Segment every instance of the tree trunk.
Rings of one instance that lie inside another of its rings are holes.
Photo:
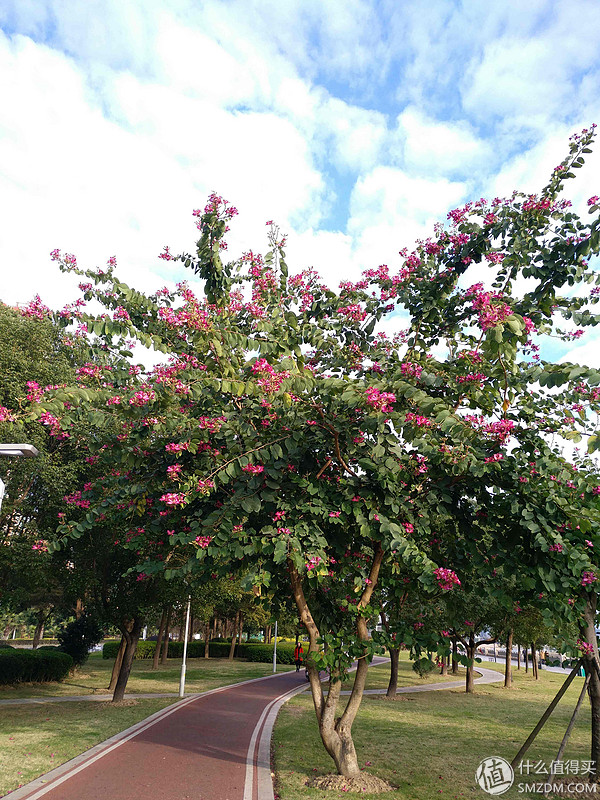
[[[538,674],[537,653],[535,643],[531,643],[532,668],[532,675],[535,680],[538,680],[539,676]]]
[[[238,647],[240,646],[242,641],[243,627],[243,614],[244,613],[240,612],[239,617],[238,633],[238,637],[237,641]]]
[[[170,628],[172,613],[172,606],[169,606],[167,617],[162,651],[161,658],[161,665],[165,665],[167,662],[170,637],[169,639],[170,632]]]
[[[165,606],[162,611],[159,627],[156,645],[154,654],[153,659],[152,669],[154,670],[158,669],[159,664],[160,654],[162,644],[165,630],[167,614],[167,609]]]
[[[521,666],[521,646],[519,643],[518,647],[517,658],[517,669],[520,670]]]
[[[399,656],[400,648],[389,648],[390,660],[390,676],[386,696],[387,699],[394,699],[396,695],[398,683],[398,676]]]
[[[458,656],[458,645],[457,638],[453,636],[452,641],[452,674],[455,675],[459,673]]]
[[[597,667],[600,662],[595,627],[597,599],[595,592],[589,591],[587,595],[586,606],[580,626],[580,637],[588,646],[591,652],[583,655],[585,672],[589,677],[588,693],[591,705],[591,760],[597,769],[600,764],[600,680]],[[600,777],[596,771],[595,780],[600,782]]]
[[[474,693],[474,662],[476,646],[475,645],[474,635],[470,633],[468,644],[466,648],[466,652],[469,663],[466,674],[466,693]]]
[[[441,669],[440,674],[444,676],[448,676],[448,657],[445,655],[442,656]]]
[[[508,633],[506,644],[505,669],[504,687],[509,689],[512,685],[512,651],[513,633],[513,629],[511,628]]]
[[[34,634],[32,645],[32,649],[37,649],[43,637],[45,623],[50,615],[52,608],[47,611],[39,610],[37,616],[37,622]]]
[[[271,643],[271,629],[272,629],[271,625],[268,625],[266,629],[266,643],[269,644]]]
[[[367,657],[359,657],[353,687],[346,707],[340,717],[336,718],[336,712],[342,684],[336,671],[332,669],[326,700],[319,674],[312,663],[311,654],[318,651],[319,632],[304,595],[301,576],[292,560],[288,558],[288,569],[292,591],[301,620],[307,631],[309,638],[309,645],[307,663],[311,691],[321,738],[326,750],[333,760],[339,774],[348,778],[360,775],[360,769],[352,737],[352,725],[360,706],[364,690],[368,668]],[[374,553],[369,575],[369,581],[362,593],[357,606],[356,628],[357,640],[366,642],[368,638],[367,619],[359,612],[368,605],[377,581],[383,557],[383,551],[379,543],[374,543]]]
[[[528,650],[526,646],[524,646],[523,649],[524,653],[525,671],[527,674],[528,672]]]
[[[210,621],[206,623],[204,633],[205,640],[204,649],[204,658],[207,659],[210,657],[210,646],[211,630]]]
[[[137,645],[143,626],[143,619],[140,617],[135,617],[129,631],[127,625],[123,625],[122,629],[122,633],[126,641],[126,645],[113,696],[112,702],[118,702],[123,700]]]
[[[239,609],[236,613],[235,621],[232,634],[231,640],[231,644],[229,653],[228,658],[229,661],[233,661],[235,650],[236,642],[236,638],[240,614]]]
[[[83,602],[81,598],[76,599],[75,614],[77,621],[82,616],[83,612]]]
[[[114,692],[121,666],[126,646],[126,638],[122,635],[118,652],[114,662],[109,685],[108,690]]]

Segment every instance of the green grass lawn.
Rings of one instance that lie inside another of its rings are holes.
[[[0,686],[0,700],[14,698],[94,694],[106,694],[114,661],[102,659],[101,654],[92,654],[84,666],[72,676],[67,677],[63,682],[36,684],[17,684],[13,686]],[[186,693],[202,692],[223,685],[272,674],[272,664],[240,661],[229,661],[225,659],[198,659],[188,659],[186,677]],[[127,687],[127,693],[161,693],[178,692],[182,659],[168,659],[168,663],[152,671],[152,660],[135,660]],[[287,671],[295,667],[287,665],[278,665],[278,671]]]
[[[365,697],[354,726],[354,738],[360,763],[369,771],[390,782],[398,789],[383,796],[395,800],[430,800],[434,798],[489,797],[474,782],[475,771],[481,759],[495,755],[512,760],[567,676],[541,671],[539,681],[514,669],[514,688],[506,691],[501,683],[477,686],[475,695],[465,695],[463,686],[455,690],[400,695],[393,702],[379,696]],[[304,783],[314,776],[334,771],[334,766],[321,745],[310,696],[301,695],[283,707],[275,728],[273,746],[278,795],[283,800],[335,800],[355,797],[373,798],[377,795],[328,792],[307,788]],[[526,756],[533,761],[554,759],[584,680],[577,677]],[[564,759],[589,760],[590,728],[589,703],[582,710]],[[370,686],[387,686],[388,665],[371,668]],[[501,797],[509,800],[520,797],[516,782],[528,780],[517,775],[515,786]],[[504,665],[485,662],[480,666],[501,671]],[[401,663],[402,674],[406,675],[411,666],[404,659]]]
[[[465,679],[465,669],[460,666],[458,675],[449,674],[445,676],[440,675],[439,668],[422,679],[412,668],[412,663],[406,656],[399,662],[398,675],[398,688],[430,683],[457,681],[458,687]],[[389,664],[369,668],[365,689],[387,689],[389,680]],[[354,678],[351,672],[349,680],[342,685],[343,690],[348,690],[352,688]]]

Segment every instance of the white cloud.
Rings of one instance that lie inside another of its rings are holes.
[[[429,118],[415,106],[407,106],[397,119],[396,141],[392,145],[392,152],[396,151],[396,161],[401,163],[412,172],[428,175],[453,175],[477,168],[481,169],[490,157],[491,143],[481,140],[466,121],[442,122]]]

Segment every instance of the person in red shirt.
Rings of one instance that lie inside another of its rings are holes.
[[[301,666],[303,661],[303,648],[301,643],[298,643],[295,648],[294,654],[294,658],[296,667],[296,672],[299,672]]]

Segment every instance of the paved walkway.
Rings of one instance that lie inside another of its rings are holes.
[[[294,695],[307,689],[304,673],[292,671],[252,680],[188,697],[160,711],[10,794],[9,800],[131,800],[274,800],[270,763],[270,746],[272,729],[280,707]],[[398,693],[429,691],[460,687],[464,681],[450,682],[401,688]],[[489,683],[503,680],[501,673],[478,667],[476,683]],[[74,700],[70,697],[53,698],[57,701]]]

